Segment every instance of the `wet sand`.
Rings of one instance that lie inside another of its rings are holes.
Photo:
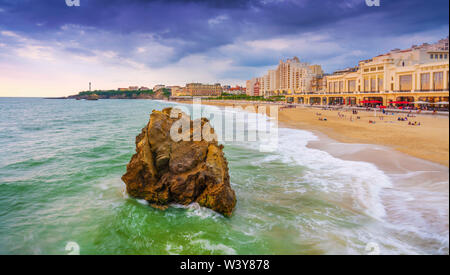
[[[392,185],[381,192],[381,199],[386,212],[385,220],[401,231],[405,235],[410,234],[411,242],[422,242],[427,239],[426,243],[416,244],[431,246],[441,254],[448,254],[449,212],[449,171],[448,167],[422,159],[416,158],[381,145],[340,143],[317,131],[312,132],[320,139],[309,143],[308,147],[325,151],[337,158],[353,161],[362,161],[371,163],[381,170],[390,178]]]
[[[449,167],[449,121],[448,117],[424,115],[415,115],[415,117],[407,117],[408,121],[397,121],[398,117],[405,117],[405,115],[397,114],[384,115],[380,112],[360,112],[354,116],[351,111],[344,112],[342,111],[319,110],[307,108],[296,108],[294,109],[287,109],[279,111],[279,120],[284,123],[290,126],[312,130],[317,130],[338,141],[348,143],[353,143],[376,144],[386,146],[415,157],[430,161],[444,165]],[[420,126],[416,125],[409,125],[409,122],[420,122]],[[322,121],[318,118],[327,118],[327,121]],[[338,117],[339,112],[343,117]],[[373,120],[376,123],[368,123]]]

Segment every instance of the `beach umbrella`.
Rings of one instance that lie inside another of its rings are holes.
[[[385,106],[380,105],[380,106],[377,107],[383,109],[388,108]]]
[[[370,103],[383,103],[381,101],[373,100],[371,101],[368,102]]]
[[[416,104],[431,104],[431,103],[423,101],[417,101],[412,103]]]

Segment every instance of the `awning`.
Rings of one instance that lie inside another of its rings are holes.
[[[395,104],[411,104],[411,102],[405,101],[392,101],[394,102],[390,102],[388,103]]]

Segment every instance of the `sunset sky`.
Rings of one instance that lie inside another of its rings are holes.
[[[113,89],[135,85],[152,87],[157,84],[183,85],[187,82],[234,84],[244,85],[246,79],[261,75],[270,68],[275,68],[279,60],[297,56],[303,61],[322,65],[325,71],[331,74],[334,70],[356,65],[359,60],[366,59],[395,48],[407,48],[414,44],[434,42],[449,35],[448,1],[426,0],[381,0],[381,7],[368,7],[364,0],[284,0],[234,1],[168,0],[164,1],[138,0],[81,0],[81,7],[68,7],[64,0],[0,0],[0,96],[64,96],[88,89],[88,83],[92,81],[93,89]]]

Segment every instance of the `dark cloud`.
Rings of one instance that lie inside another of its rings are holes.
[[[174,62],[190,54],[209,53],[219,47],[240,41],[266,39],[277,37],[301,35],[305,33],[325,34],[343,44],[365,43],[362,37],[367,37],[367,44],[373,43],[374,38],[382,39],[386,35],[392,36],[419,33],[448,26],[448,14],[449,2],[436,0],[399,0],[393,1],[381,0],[381,7],[368,7],[363,0],[296,0],[222,0],[218,1],[208,0],[81,0],[81,7],[67,7],[64,0],[48,0],[44,1],[26,0],[0,0],[0,7],[3,11],[0,17],[0,29],[11,30],[37,39],[76,40],[83,45],[83,39],[77,34],[54,35],[64,26],[76,25],[94,32],[110,33],[107,45],[100,40],[97,46],[89,41],[89,48],[96,47],[100,49],[112,48],[125,56],[142,41],[117,41],[129,35],[149,34],[154,41],[173,49],[173,54],[167,59],[167,63]],[[243,56],[234,63],[244,66],[264,66],[291,51],[279,51],[268,57],[256,56]],[[81,54],[90,53],[86,50],[77,49]],[[313,55],[311,59],[320,58]],[[328,54],[324,53],[322,59]]]
[[[33,32],[51,31],[67,24],[77,24],[117,32],[147,32],[157,34],[164,38],[180,38],[196,41],[218,41],[227,41],[219,37],[231,38],[244,33],[252,37],[262,37],[296,32],[317,30],[326,25],[331,25],[344,19],[354,18],[355,20],[347,31],[359,26],[366,27],[389,26],[390,30],[407,31],[433,27],[437,24],[448,24],[448,1],[403,0],[391,1],[381,1],[381,7],[367,7],[364,0],[296,0],[277,1],[263,0],[259,1],[229,0],[216,1],[212,0],[171,0],[167,1],[135,0],[81,0],[81,7],[67,7],[64,0],[48,0],[44,1],[26,0],[0,0],[0,6],[6,10],[6,15],[0,18],[0,24],[4,27]],[[210,28],[207,20],[220,15],[228,15],[229,21],[218,29]],[[383,22],[358,22],[357,18],[369,14],[383,15]],[[45,23],[45,28],[38,28],[36,24]]]

